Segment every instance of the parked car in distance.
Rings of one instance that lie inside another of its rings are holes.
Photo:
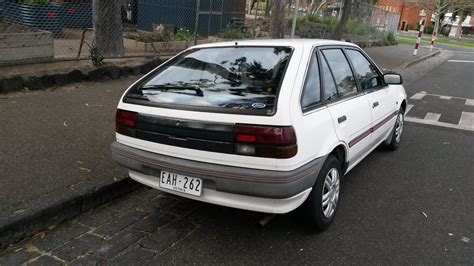
[[[300,207],[314,228],[324,230],[333,221],[339,204],[342,177],[380,144],[393,150],[399,147],[403,130],[403,123],[407,102],[401,76],[393,73],[383,73],[359,47],[350,43],[326,40],[260,40],[208,44],[192,47],[172,58],[130,86],[119,101],[116,117],[116,142],[112,144],[113,159],[128,170],[131,178],[148,186],[183,197],[225,206],[266,213],[287,213]]]

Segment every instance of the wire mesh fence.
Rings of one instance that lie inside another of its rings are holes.
[[[203,43],[239,39],[270,38],[271,8],[265,5],[266,1],[256,1],[252,7],[248,1],[240,0],[80,0],[0,0],[0,65],[46,61],[81,59],[93,59],[94,64],[100,64],[103,58],[137,56],[172,55],[196,43]],[[316,10],[301,4],[297,10],[293,1],[288,1],[285,13],[285,37],[290,36],[292,17],[297,16],[295,36],[301,38],[332,38],[340,18],[342,3],[335,1],[324,2]],[[381,40],[388,32],[397,30],[399,14],[386,11],[364,3],[355,1],[344,31],[344,38],[352,41]]]

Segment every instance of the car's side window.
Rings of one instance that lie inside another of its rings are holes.
[[[336,83],[339,96],[342,97],[355,94],[357,93],[357,89],[356,82],[348,61],[341,49],[326,49],[322,51],[322,52],[327,61],[330,68],[334,77]]]
[[[324,87],[325,95],[325,100],[328,101],[332,100],[337,98],[337,89],[334,80],[333,76],[330,70],[326,60],[323,56],[321,59],[321,63],[323,78]]]
[[[382,83],[381,78],[376,69],[362,54],[360,51],[349,49],[346,50],[348,56],[352,63],[358,79],[362,90],[368,90],[375,89],[380,87]]]
[[[320,76],[319,71],[317,56],[313,53],[310,63],[306,77],[302,95],[301,102],[302,107],[305,108],[317,104],[321,102]]]

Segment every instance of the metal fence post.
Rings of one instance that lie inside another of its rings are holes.
[[[291,36],[291,38],[294,38],[296,26],[297,18],[298,14],[299,4],[300,0],[296,0],[295,9],[294,15],[292,23]]]
[[[195,20],[194,35],[194,45],[198,44],[197,43],[197,34],[199,21],[200,9],[200,0],[196,0],[196,16]]]

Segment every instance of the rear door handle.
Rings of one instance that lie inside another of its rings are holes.
[[[374,102],[372,108],[374,108],[378,106],[379,106],[379,102]]]
[[[344,115],[338,118],[338,123],[340,124],[347,120],[347,117]]]

